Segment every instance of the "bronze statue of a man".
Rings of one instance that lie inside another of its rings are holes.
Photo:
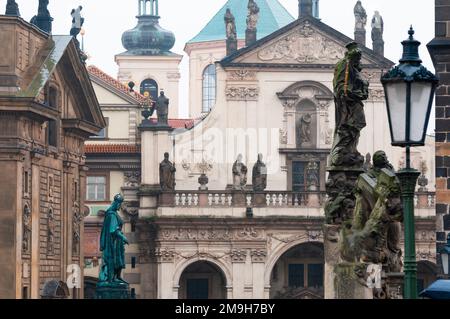
[[[129,243],[127,239],[122,232],[123,222],[118,212],[122,205],[124,198],[119,194],[114,197],[114,200],[110,207],[106,211],[100,237],[100,250],[102,253],[102,264],[99,277],[99,283],[104,283],[127,284],[121,277],[122,270],[125,269],[125,245]]]
[[[8,0],[7,2],[5,15],[14,16],[20,16],[20,13],[18,5],[15,1],[16,0]]]
[[[169,100],[165,95],[164,91],[161,91],[159,96],[155,104],[155,106],[157,114],[158,121],[158,125],[168,125],[169,102]]]
[[[160,176],[160,185],[162,190],[165,191],[171,191],[175,190],[175,175],[176,169],[174,164],[169,161],[169,153],[166,152],[164,155],[164,159],[160,164],[160,170],[159,168]]]
[[[258,158],[258,159],[253,168],[252,175],[252,180],[253,190],[256,192],[260,192],[265,190],[267,186],[267,168],[265,164],[263,162],[263,155],[259,153]]]
[[[362,53],[355,42],[353,42],[347,45],[347,52],[345,56],[337,65],[335,69],[333,84],[336,109],[336,125],[333,144],[330,158],[331,162],[331,166],[362,167],[365,158],[358,152],[357,147],[359,140],[361,131],[366,125],[363,101],[368,99],[369,93],[369,83],[361,77],[361,72],[362,68],[361,63]]]

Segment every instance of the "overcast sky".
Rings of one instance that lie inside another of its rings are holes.
[[[123,32],[136,26],[137,0],[50,0],[50,12],[54,19],[53,28],[53,34],[69,34],[71,23],[70,11],[79,5],[83,6],[83,15],[85,19],[85,49],[91,57],[88,62],[97,66],[113,76],[117,76],[117,67],[114,61],[114,55],[124,51],[121,42],[121,37]],[[434,71],[431,60],[425,45],[434,38],[434,0],[425,0],[418,3],[410,0],[362,0],[369,17],[367,37],[368,46],[371,47],[370,30],[370,21],[375,10],[379,10],[383,17],[385,26],[384,38],[385,42],[385,56],[397,63],[402,53],[401,41],[407,38],[407,32],[411,23],[416,31],[416,37],[422,44],[420,53],[426,67]],[[227,0],[159,0],[161,18],[160,23],[163,28],[173,31],[176,36],[176,43],[173,51],[180,54],[184,54],[184,45],[200,31],[212,17],[224,4]],[[320,0],[320,17],[324,23],[353,38],[354,24],[354,17],[353,10],[356,0]],[[22,17],[28,21],[37,13],[38,0],[16,0],[20,7]],[[188,60],[186,55],[182,62],[181,99],[187,101],[188,89]],[[298,0],[281,0],[280,1],[294,17],[298,17]],[[187,103],[181,103],[181,116],[187,116]],[[0,9],[4,10],[7,0],[0,0]]]

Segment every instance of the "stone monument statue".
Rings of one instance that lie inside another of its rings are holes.
[[[30,22],[35,25],[42,30],[48,33],[52,33],[52,23],[53,19],[50,15],[50,13],[48,9],[49,1],[50,0],[39,0],[38,13],[37,15],[32,18]]]
[[[254,0],[249,0],[248,5],[248,13],[246,23],[247,23],[246,36],[246,46],[248,46],[257,41],[257,24],[259,19],[259,15],[260,9]]]
[[[378,54],[384,56],[384,42],[383,38],[384,28],[384,24],[383,19],[379,12],[380,11],[375,11],[375,13],[372,19],[371,28],[372,26],[372,31],[371,35],[373,43],[373,50]]]
[[[263,162],[263,155],[259,153],[258,158],[258,159],[253,168],[252,180],[253,190],[256,192],[261,192],[265,190],[267,186],[267,168],[265,164]]]
[[[312,133],[311,129],[312,117],[310,114],[306,114],[301,117],[301,118],[298,125],[298,139],[300,143],[298,144],[301,146],[311,146],[312,142]]]
[[[174,191],[176,183],[175,182],[175,174],[176,170],[175,165],[171,162],[169,160],[169,153],[166,152],[164,155],[164,159],[160,164],[159,173],[160,171],[160,185],[162,190],[165,191]]]
[[[158,125],[167,126],[168,126],[168,122],[169,104],[169,100],[165,95],[164,91],[161,90],[160,95],[157,100],[154,107],[156,108],[158,123]]]
[[[366,29],[365,29],[367,22],[367,14],[365,9],[364,9],[360,0],[358,0],[354,8],[355,22],[355,41],[363,45],[366,45]]]
[[[243,155],[239,154],[232,168],[233,178],[233,189],[236,190],[244,190],[247,183],[247,174],[248,170],[246,166],[242,163]]]
[[[80,32],[85,20],[82,16],[81,18],[81,12],[83,8],[82,6],[77,7],[79,8],[74,9],[73,8],[71,12],[72,20],[72,26],[70,31],[70,35],[76,38],[77,36]]]
[[[124,198],[119,194],[115,196],[110,207],[106,210],[100,238],[100,250],[102,254],[102,262],[96,294],[98,299],[128,299],[130,295],[128,291],[129,287],[128,283],[122,279],[121,274],[123,269],[125,269],[125,245],[130,244],[122,232],[123,222],[118,212],[121,208]]]
[[[5,15],[14,16],[20,16],[20,13],[18,5],[15,1],[16,0],[8,0],[7,2]]]
[[[247,21],[247,30],[256,30],[259,17],[259,14],[260,10],[258,6],[254,0],[249,0],[248,5],[248,13],[246,23]]]
[[[237,49],[237,35],[235,19],[234,15],[232,14],[230,9],[228,7],[227,9],[224,18],[225,24],[226,34],[227,56],[236,51]]]
[[[334,140],[330,157],[332,166],[358,167],[362,166],[364,159],[357,149],[361,131],[366,125],[363,101],[368,99],[369,93],[369,85],[368,81],[364,80],[361,75],[361,60],[362,54],[356,43],[354,41],[346,46],[348,50],[343,60],[339,61],[336,67],[333,83],[336,108],[336,126],[334,136]]]

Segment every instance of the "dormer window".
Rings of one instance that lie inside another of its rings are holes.
[[[51,86],[49,87],[48,96],[48,105],[53,108],[57,109],[58,107],[58,91],[55,87]]]

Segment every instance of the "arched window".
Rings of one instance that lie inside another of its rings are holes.
[[[210,112],[215,103],[216,99],[216,69],[214,64],[209,64],[205,69],[203,73],[202,96],[202,112],[206,113]]]
[[[156,101],[158,97],[158,85],[155,80],[151,79],[145,79],[147,80],[142,81],[140,88],[140,92],[143,96],[147,91],[149,93],[153,101]]]

